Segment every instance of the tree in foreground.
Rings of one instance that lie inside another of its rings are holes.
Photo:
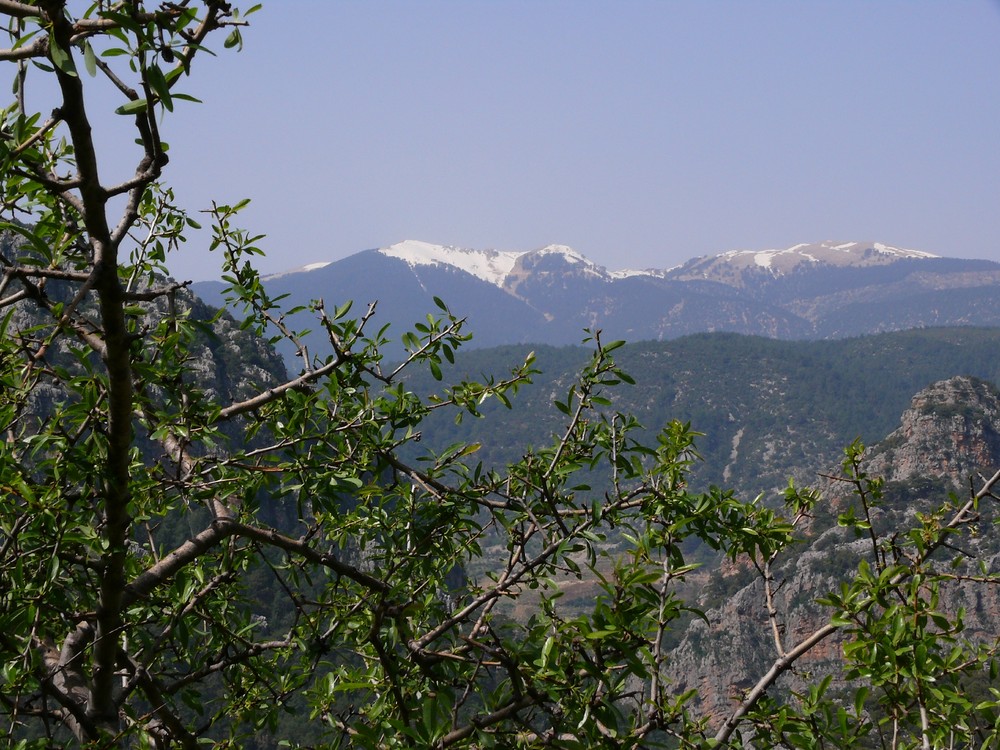
[[[534,373],[531,357],[501,380],[444,384],[447,367],[467,335],[446,306],[402,337],[408,355],[391,367],[379,354],[389,332],[369,330],[370,310],[357,317],[313,303],[316,322],[328,334],[331,354],[315,357],[299,345],[301,371],[286,378],[255,343],[271,335],[299,341],[249,263],[261,239],[235,228],[239,204],[206,207],[212,248],[224,256],[231,298],[245,322],[239,332],[225,316],[207,317],[182,284],[167,280],[165,258],[201,226],[179,206],[160,176],[168,162],[165,138],[174,106],[190,106],[182,88],[212,47],[240,47],[247,17],[226,2],[96,2],[79,10],[64,1],[0,2],[8,41],[0,56],[12,73],[14,94],[0,125],[3,192],[0,298],[0,735],[17,747],[158,747],[310,745],[364,747],[718,747],[753,739],[755,747],[939,747],[996,742],[992,700],[973,705],[962,696],[961,681],[992,662],[992,650],[961,642],[959,618],[939,611],[936,552],[955,552],[998,478],[986,481],[968,501],[922,519],[909,535],[878,536],[867,513],[878,493],[853,453],[846,465],[863,513],[841,519],[871,538],[870,561],[825,600],[831,619],[795,642],[787,641],[773,606],[771,565],[789,546],[817,499],[813,493],[789,491],[786,516],[718,489],[695,494],[685,484],[695,433],[676,422],[646,445],[633,418],[613,412],[607,390],[629,380],[595,332],[592,360],[555,404],[564,429],[511,466],[493,469],[475,463],[476,444],[423,449],[420,428],[434,411],[476,419],[485,400],[507,404]],[[668,638],[696,610],[681,586],[695,567],[684,554],[699,545],[757,569],[775,649],[774,665],[721,716],[703,715],[697,694],[674,691]],[[822,678],[804,695],[779,692],[781,674],[839,630],[849,659],[849,699],[832,699]],[[98,157],[94,130],[114,115],[134,126],[135,169],[111,176]],[[426,367],[442,385],[435,395],[419,398],[406,388],[405,374]],[[565,602],[564,584],[577,579],[591,584],[585,601]],[[102,87],[117,96],[114,114],[96,110]],[[42,114],[33,97],[55,96],[51,114]],[[984,587],[995,580],[986,572],[967,579]]]

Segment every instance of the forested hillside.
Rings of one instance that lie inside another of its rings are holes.
[[[636,414],[650,435],[674,418],[689,423],[702,434],[695,444],[704,461],[695,464],[691,473],[698,487],[713,485],[737,487],[745,496],[781,491],[790,476],[807,484],[839,461],[843,447],[858,438],[872,445],[893,430],[914,393],[936,381],[956,375],[970,375],[1000,383],[1000,328],[942,328],[898,332],[834,341],[784,341],[733,334],[700,334],[668,342],[629,343],[618,352],[618,362],[637,384],[613,389],[614,409]],[[524,445],[539,445],[560,428],[561,415],[546,408],[551,400],[561,398],[575,371],[589,355],[583,347],[535,348],[539,370],[533,386],[521,390],[511,411],[496,404],[486,406],[487,420],[465,419],[459,424],[432,416],[424,429],[425,445],[441,446],[460,441],[481,442],[479,457],[486,463],[516,461]],[[529,347],[504,347],[463,352],[444,377],[499,375],[522,358]],[[438,385],[427,373],[408,382],[418,391],[428,391]]]

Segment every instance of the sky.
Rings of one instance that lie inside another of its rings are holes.
[[[251,19],[243,51],[202,59],[181,89],[204,100],[200,105],[180,103],[162,127],[172,158],[165,175],[183,205],[196,210],[217,201],[252,200],[241,222],[264,235],[261,271],[273,272],[411,239],[478,249],[529,250],[552,243],[566,244],[608,269],[668,268],[693,257],[736,249],[769,249],[825,240],[867,240],[949,256],[1000,260],[1000,0],[741,0],[461,0],[270,0]],[[169,264],[179,278],[214,278],[218,259],[206,254],[207,238],[196,236]]]

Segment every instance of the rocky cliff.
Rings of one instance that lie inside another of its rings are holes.
[[[889,484],[921,482],[932,478],[955,489],[968,487],[969,479],[1000,465],[1000,394],[993,384],[975,378],[957,377],[933,384],[913,397],[910,407],[902,414],[900,427],[872,450],[869,471],[884,478]]]
[[[864,469],[871,476],[884,476],[883,497],[871,518],[880,544],[896,543],[896,535],[916,525],[918,513],[926,513],[952,500],[963,500],[1000,466],[1000,391],[991,383],[967,377],[957,377],[936,383],[915,395],[897,430],[865,454]],[[693,620],[674,652],[674,679],[678,692],[696,687],[716,717],[729,713],[737,699],[763,675],[778,656],[765,607],[764,585],[758,572],[748,565],[724,566],[710,576],[703,590],[708,622]],[[786,649],[831,619],[833,612],[815,601],[850,578],[862,560],[873,560],[871,539],[838,525],[837,516],[855,502],[849,485],[831,478],[799,551],[775,561],[773,568],[777,590],[774,600]],[[996,588],[959,583],[944,587],[940,609],[951,615],[964,608],[966,614],[964,636],[976,641],[991,641],[1000,630],[1000,600]],[[949,565],[958,548],[975,563],[994,573],[1000,570],[1000,543],[992,523],[996,510],[984,502],[979,527],[957,541],[954,550],[941,550],[941,565]],[[778,692],[800,691],[819,672],[842,673],[843,636],[827,638],[777,684]]]

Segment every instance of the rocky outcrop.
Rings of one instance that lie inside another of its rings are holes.
[[[873,450],[868,470],[890,482],[908,482],[933,477],[957,488],[967,486],[969,478],[1000,464],[1000,392],[992,383],[969,377],[955,377],[932,385],[914,396],[909,409],[902,415],[900,427]]]
[[[872,518],[881,542],[916,524],[916,513],[925,513],[969,491],[970,484],[981,487],[980,475],[991,475],[1000,464],[1000,393],[994,385],[971,377],[957,377],[936,383],[916,395],[902,416],[900,427],[867,453],[865,471],[885,479],[883,497]],[[743,568],[722,568],[712,574],[705,588],[707,621],[694,620],[673,653],[673,681],[679,693],[697,687],[704,705],[716,718],[728,714],[744,691],[750,688],[779,656],[766,612],[763,581],[749,565]],[[833,480],[823,491],[823,500],[803,548],[775,562],[776,602],[782,638],[787,648],[830,620],[832,612],[815,601],[853,575],[862,559],[872,560],[871,540],[837,525],[837,515],[854,501],[848,485]],[[941,610],[953,614],[961,608],[966,611],[964,636],[976,640],[993,639],[1000,630],[1000,597],[995,587],[956,583],[942,590]],[[831,637],[819,645],[777,684],[778,693],[801,690],[817,672],[841,673],[843,638]],[[960,541],[964,552],[991,571],[1000,570],[1000,542],[993,533],[971,534]],[[983,505],[980,529],[991,529],[994,510]]]

